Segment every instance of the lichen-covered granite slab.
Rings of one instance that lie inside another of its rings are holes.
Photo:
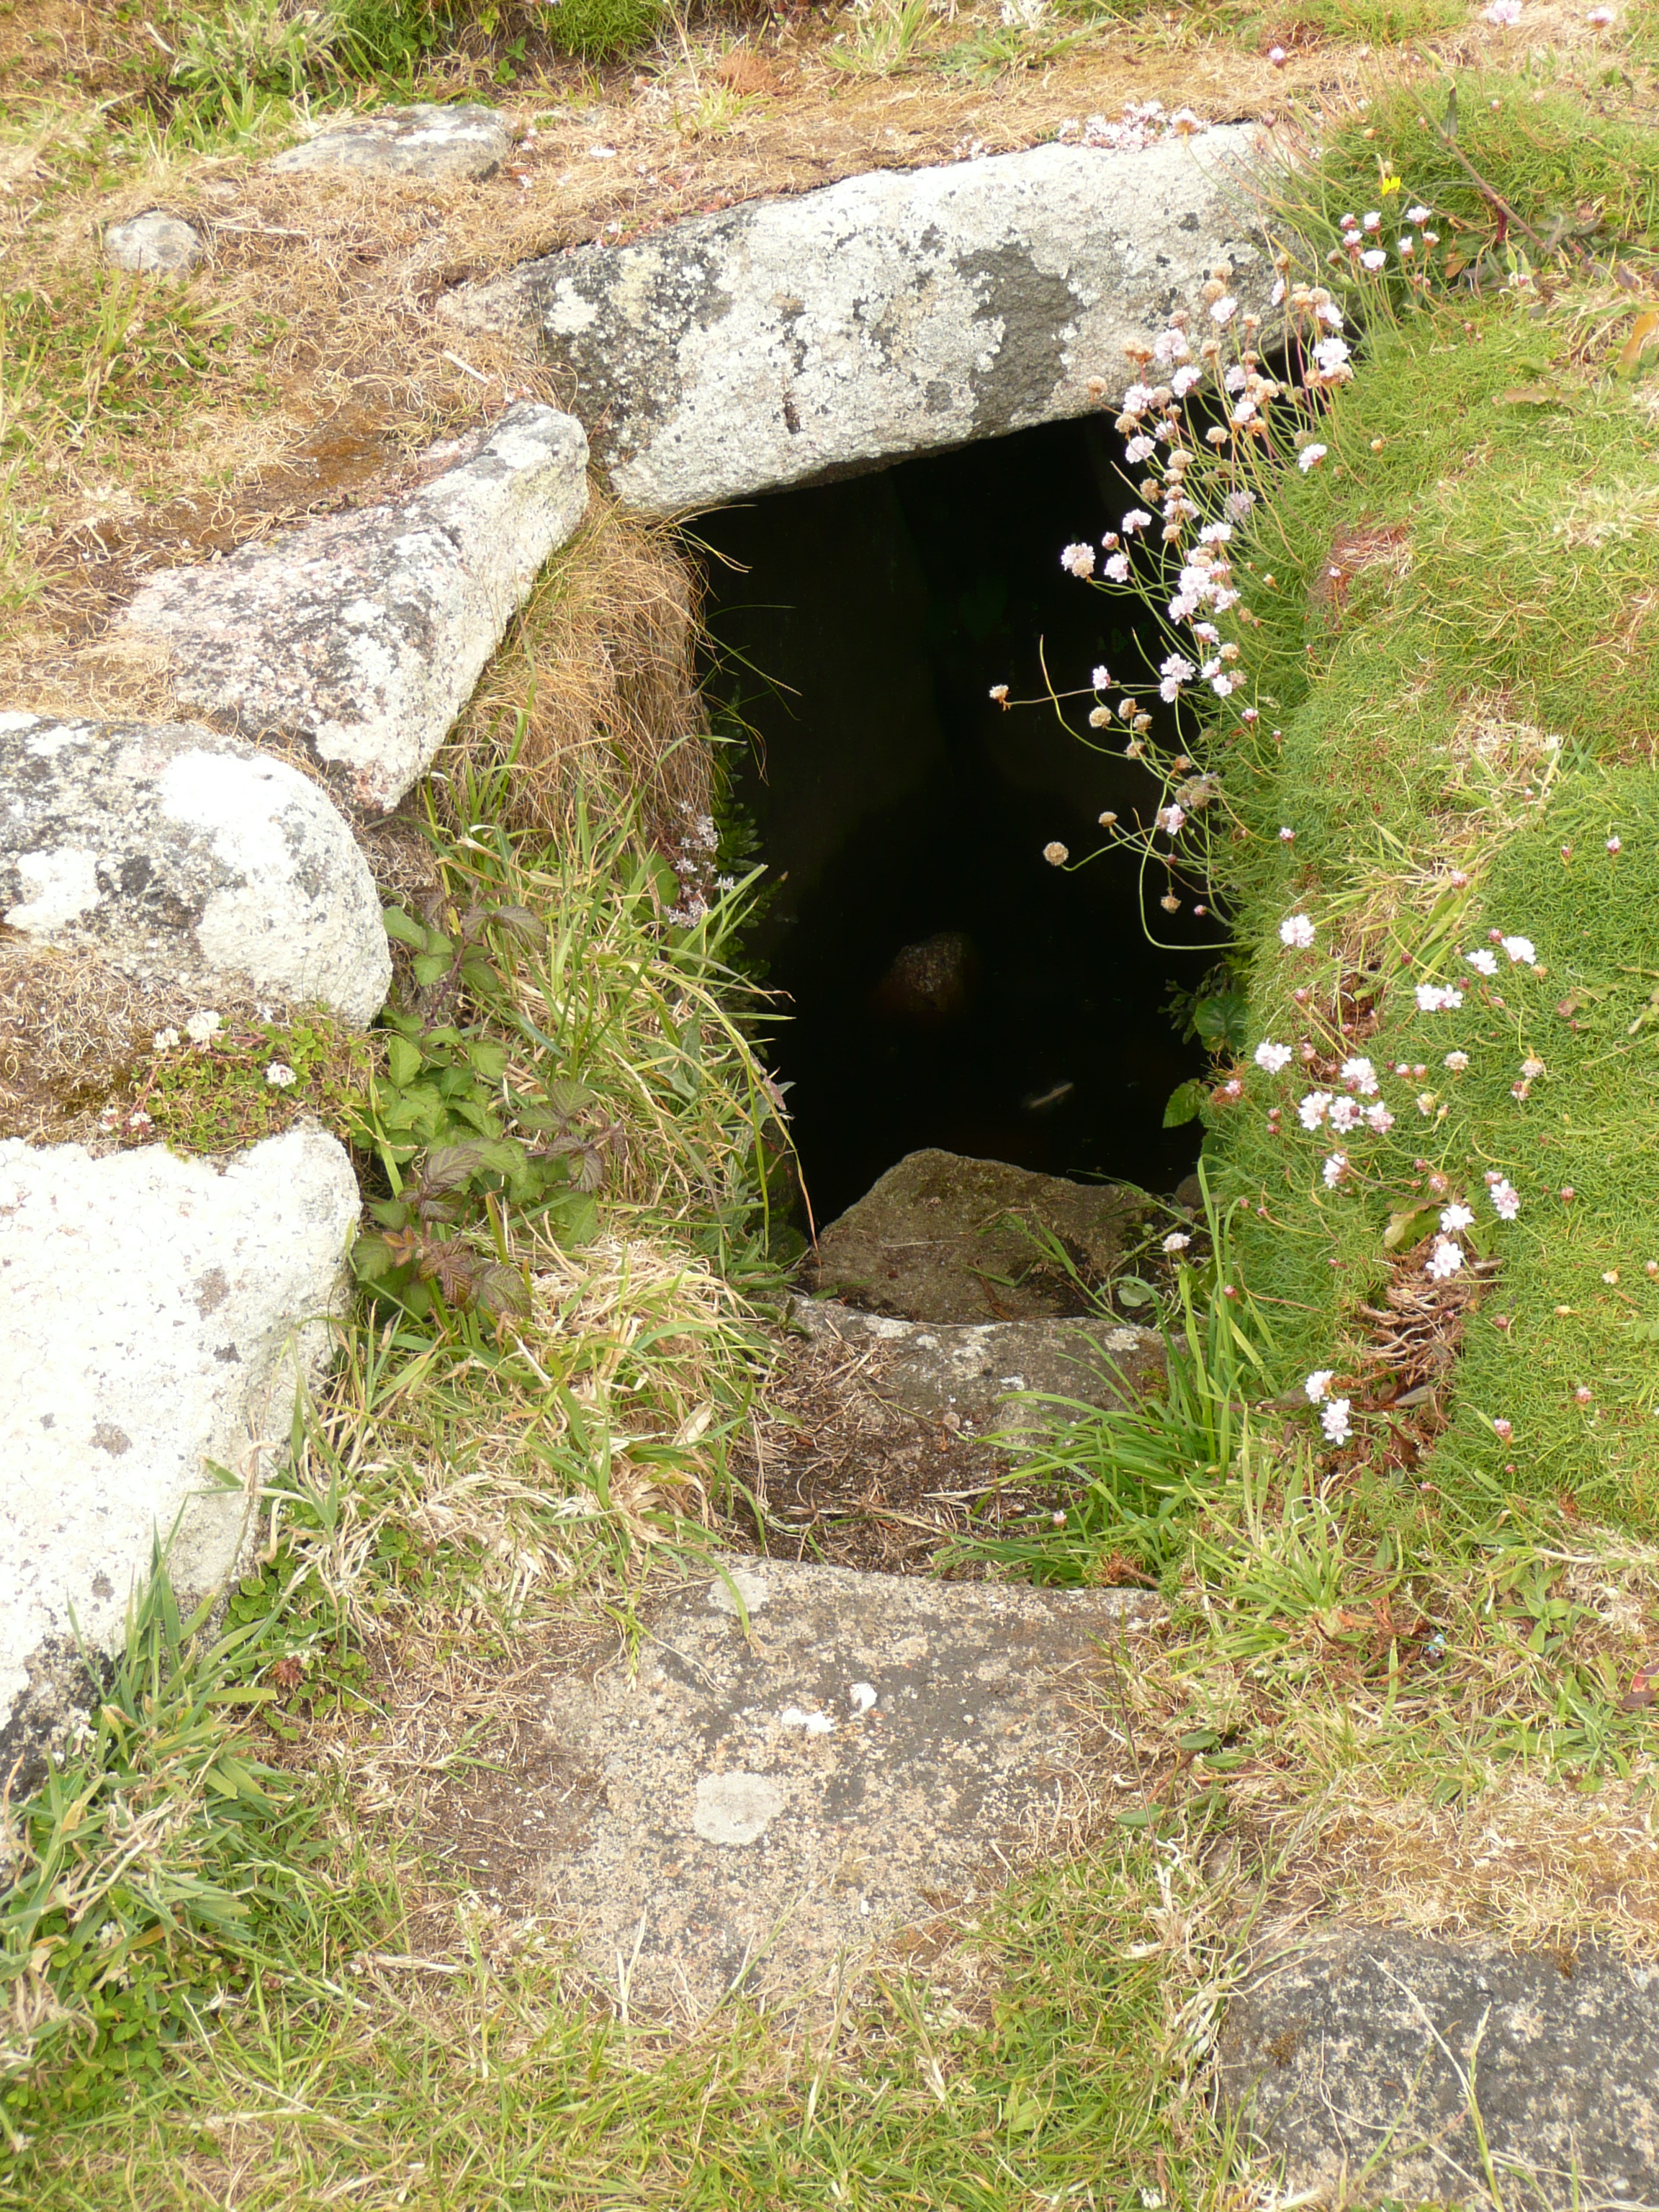
[[[1518,1954],[1492,1941],[1454,1943],[1393,1929],[1354,1929],[1269,1955],[1229,2006],[1217,2063],[1223,2100],[1241,2110],[1246,2135],[1281,2163],[1286,2202],[1493,2205],[1492,2178],[1508,2212],[1591,2212],[1591,2207],[1659,2205],[1659,1971],[1589,1947]],[[1477,2112],[1494,2171],[1488,2176],[1475,2126]]]
[[[1090,1765],[1082,1720],[1067,1702],[1094,1666],[1102,1641],[1137,1633],[1144,1601],[1108,1590],[1083,1593],[855,1573],[818,1565],[732,1561],[731,1577],[748,1610],[746,1630],[726,1583],[705,1580],[651,1612],[635,1676],[622,1659],[546,1677],[542,1747],[514,1762],[523,1779],[495,1786],[488,1843],[469,1869],[498,1903],[577,1919],[581,1951],[596,1974],[615,1988],[621,1956],[631,2008],[702,2014],[737,1982],[764,1998],[821,1996],[879,1944],[928,1925],[1001,1885],[1010,1869],[1068,1838]],[[496,1870],[517,1869],[505,1896]]]
[[[400,502],[329,516],[270,544],[246,548],[221,562],[171,570],[150,580],[125,611],[125,628],[170,647],[173,689],[186,707],[228,720],[246,738],[276,738],[303,743],[349,801],[371,814],[389,811],[427,769],[548,556],[574,532],[586,508],[586,441],[578,422],[552,409],[526,403],[510,407],[485,434],[471,439],[454,465]]]
[[[187,725],[109,723],[0,714],[0,921],[35,944],[94,951],[141,983],[198,993],[204,1006],[226,981],[293,1006],[319,1002],[359,1024],[370,1021],[386,998],[392,968],[374,879],[345,819],[324,789],[294,766],[240,740]]]
[[[1248,127],[1224,127],[1126,153],[1060,144],[917,170],[868,173],[798,197],[766,199],[666,226],[627,244],[558,252],[442,301],[440,312],[462,326],[520,331],[566,378],[611,487],[629,506],[659,512],[726,501],[1079,414],[1100,404],[1092,379],[1115,398],[1130,377],[1125,341],[1151,342],[1178,304],[1201,316],[1203,285],[1219,260],[1231,264],[1239,306],[1266,313],[1273,276],[1249,182],[1256,137]]]

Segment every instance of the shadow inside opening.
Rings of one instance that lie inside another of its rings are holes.
[[[1159,908],[1166,881],[1121,851],[1063,872],[1042,858],[1054,840],[1079,858],[1101,845],[1101,811],[1148,817],[1158,801],[1153,779],[1120,751],[1094,752],[1067,732],[1045,697],[1044,664],[1074,728],[1085,729],[1091,669],[1153,702],[1162,638],[1144,613],[1136,636],[1128,599],[1103,595],[1060,569],[1061,547],[1098,539],[1134,500],[1110,426],[1091,421],[1050,425],[827,485],[774,495],[702,518],[712,653],[706,682],[718,732],[746,733],[727,755],[734,812],[750,817],[772,902],[744,941],[790,1018],[771,1031],[768,1057],[786,1082],[804,1176],[819,1226],[843,1211],[903,1154],[928,1146],[1064,1176],[1170,1190],[1195,1163],[1200,1127],[1163,1127],[1169,1094],[1206,1065],[1167,1011],[1172,991],[1192,991],[1218,958],[1216,921]],[[989,695],[1003,683],[1024,706],[1005,712]]]

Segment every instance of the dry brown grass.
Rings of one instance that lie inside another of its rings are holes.
[[[99,1126],[99,1113],[124,1085],[158,1028],[182,1024],[200,1003],[175,991],[140,987],[96,954],[40,946],[0,931],[0,1138],[20,1138],[33,1144],[81,1142],[97,1151],[115,1150],[120,1139]]]
[[[1339,100],[1370,64],[1322,49],[1296,55],[1288,69],[1181,32],[1104,31],[1087,46],[983,87],[920,65],[882,77],[834,70],[822,52],[839,19],[710,21],[623,66],[595,74],[548,61],[506,94],[480,76],[487,54],[449,56],[421,91],[492,97],[528,137],[494,179],[442,185],[273,175],[250,155],[197,156],[169,145],[159,126],[112,185],[89,179],[93,94],[130,82],[144,31],[106,7],[68,8],[43,3],[0,22],[0,58],[13,107],[0,185],[0,234],[14,298],[63,300],[24,403],[46,402],[6,491],[17,526],[12,586],[25,595],[0,640],[0,690],[12,704],[154,714],[167,708],[156,672],[96,651],[113,611],[155,566],[225,550],[317,513],[394,493],[426,441],[500,411],[509,392],[560,400],[557,381],[504,338],[458,331],[432,311],[447,292],[587,240],[617,243],[678,216],[822,185],[866,169],[908,167],[1024,148],[1050,135],[1060,122],[1152,97],[1223,120],[1282,111],[1297,94]],[[217,342],[211,372],[169,389],[149,378],[137,433],[84,403],[88,365],[75,350],[76,316],[110,292],[100,242],[108,224],[156,206],[191,221],[206,240],[208,261],[182,291],[141,287],[140,328],[155,325],[181,297]],[[122,122],[144,112],[130,92],[110,110]]]
[[[550,562],[487,671],[451,739],[452,760],[441,765],[487,769],[511,757],[515,764],[507,818],[509,826],[557,833],[568,828],[580,794],[588,805],[638,805],[648,830],[664,842],[670,828],[709,811],[709,760],[694,661],[698,626],[698,582],[667,525],[641,520],[598,495],[580,531]]]

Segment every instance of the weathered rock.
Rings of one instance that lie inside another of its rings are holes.
[[[1075,1419],[1082,1408],[1122,1404],[1128,1395],[1152,1386],[1164,1374],[1164,1346],[1158,1333],[1131,1326],[1046,1320],[973,1325],[926,1323],[855,1310],[835,1300],[797,1301],[793,1318],[809,1335],[880,1350],[879,1376],[873,1386],[883,1398],[925,1420],[950,1423],[973,1437],[1009,1439],[1058,1420]],[[1039,1407],[1009,1401],[1025,1392],[1067,1401],[1066,1405]]]
[[[1495,1943],[1453,1944],[1400,1931],[1355,1929],[1265,1962],[1253,1983],[1231,2002],[1218,2056],[1221,2091],[1265,2150],[1285,2161],[1285,2190],[1296,2201],[1492,2203],[1474,2119],[1479,2111],[1504,2206],[1559,2212],[1569,2205],[1659,2203],[1659,1972],[1591,1948],[1516,1954]]]
[[[204,259],[205,250],[201,236],[189,223],[155,209],[106,229],[103,241],[106,259],[114,267],[128,272],[185,276]]]
[[[322,788],[289,764],[242,742],[186,725],[112,724],[0,714],[0,915],[9,927],[46,944],[94,950],[135,980],[200,991],[205,1004],[224,978],[290,1004],[322,1003],[356,1023],[367,1023],[384,1002],[392,965],[375,883],[346,823]]]
[[[442,106],[422,103],[386,110],[325,128],[315,137],[272,158],[265,166],[274,172],[337,171],[366,177],[414,179],[485,179],[494,174],[512,147],[510,127],[495,111],[480,105]]]
[[[1084,1283],[1105,1283],[1152,1206],[1140,1194],[1111,1186],[1086,1186],[1006,1165],[927,1149],[909,1155],[884,1176],[864,1198],[823,1231],[802,1278],[817,1293],[846,1299],[869,1311],[930,1322],[979,1323],[1084,1315],[1087,1303],[1063,1266],[1046,1257],[1039,1240],[1045,1232],[1057,1238]]]
[[[1091,378],[1118,393],[1126,383],[1125,340],[1152,338],[1178,304],[1202,315],[1201,289],[1219,257],[1232,262],[1241,305],[1265,313],[1273,274],[1240,181],[1254,145],[1249,130],[1231,127],[1124,154],[1061,145],[942,167],[865,174],[799,197],[762,201],[666,227],[628,245],[550,255],[490,284],[452,295],[441,310],[465,326],[524,330],[574,384],[574,402],[613,489],[632,507],[659,512],[723,501],[1088,411]]]
[[[287,1439],[297,1370],[314,1371],[328,1346],[323,1316],[335,1304],[360,1195],[343,1147],[319,1130],[293,1129],[222,1164],[180,1158],[157,1146],[94,1159],[81,1148],[0,1144],[0,1779],[21,1757],[24,1788],[74,1709],[66,1668],[76,1631],[94,1650],[112,1651],[122,1634],[130,1591],[149,1574],[153,1539],[173,1540],[169,1568],[182,1603],[192,1604],[216,1587],[237,1561],[253,1490]],[[235,1486],[216,1486],[210,1466],[225,1468]]]
[[[1011,1866],[1039,1856],[1087,1791],[1083,1732],[1066,1689],[1093,1661],[1097,1639],[1135,1631],[1139,1602],[1109,1591],[1061,1594],[1003,1584],[957,1584],[753,1560],[730,1563],[748,1614],[747,1634],[726,1584],[703,1583],[649,1612],[636,1674],[621,1655],[549,1673],[543,1725],[517,1743],[501,1778],[459,1784],[437,1813],[451,1865],[503,1909],[544,1913],[556,1902],[580,1918],[581,1948],[593,1972],[614,1987],[620,1957],[631,2008],[703,2013],[735,1984],[769,1997],[825,1991],[840,1973],[850,1980],[873,1944],[1000,1887]]]
[[[304,742],[364,810],[387,812],[427,768],[547,556],[572,534],[586,508],[586,439],[574,419],[542,405],[518,404],[470,442],[460,461],[398,504],[344,513],[209,566],[175,569],[155,578],[134,599],[123,618],[130,629],[170,643],[175,693],[196,710],[231,718],[247,738],[274,735]]]

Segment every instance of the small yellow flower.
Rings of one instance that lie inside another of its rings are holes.
[[[1379,186],[1379,191],[1382,195],[1397,194],[1402,190],[1401,179],[1397,176],[1389,175],[1382,179]]]

